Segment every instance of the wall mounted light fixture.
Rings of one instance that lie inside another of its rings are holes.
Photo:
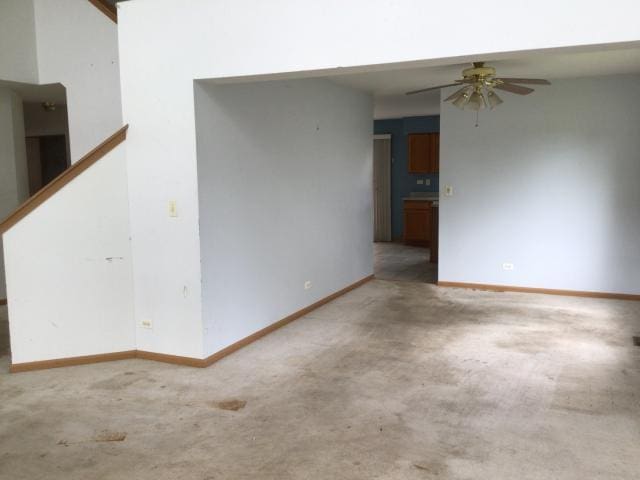
[[[56,106],[55,102],[44,102],[40,105],[42,105],[42,107],[45,111],[50,112],[55,111],[57,106]]]

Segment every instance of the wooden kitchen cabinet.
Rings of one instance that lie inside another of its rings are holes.
[[[432,174],[439,173],[439,133],[421,133],[417,134],[408,134],[408,141],[409,161],[408,168],[410,173],[419,173]]]
[[[430,246],[432,227],[432,202],[428,201],[422,201],[404,200],[404,244],[423,246]]]

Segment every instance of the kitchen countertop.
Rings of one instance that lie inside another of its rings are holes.
[[[439,205],[439,197],[405,197],[404,196],[403,201],[419,201],[432,202],[432,207],[438,207]]]

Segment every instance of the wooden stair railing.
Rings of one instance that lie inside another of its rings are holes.
[[[22,204],[12,213],[0,223],[0,235],[3,234],[61,189],[71,181],[94,164],[126,139],[128,125],[127,124],[71,166]]]
[[[108,17],[115,23],[117,23],[117,8],[112,4],[105,0],[89,0],[93,5]]]

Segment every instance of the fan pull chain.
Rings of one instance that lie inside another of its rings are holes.
[[[476,113],[476,121],[475,126],[476,128],[479,127],[479,110],[477,110]]]

